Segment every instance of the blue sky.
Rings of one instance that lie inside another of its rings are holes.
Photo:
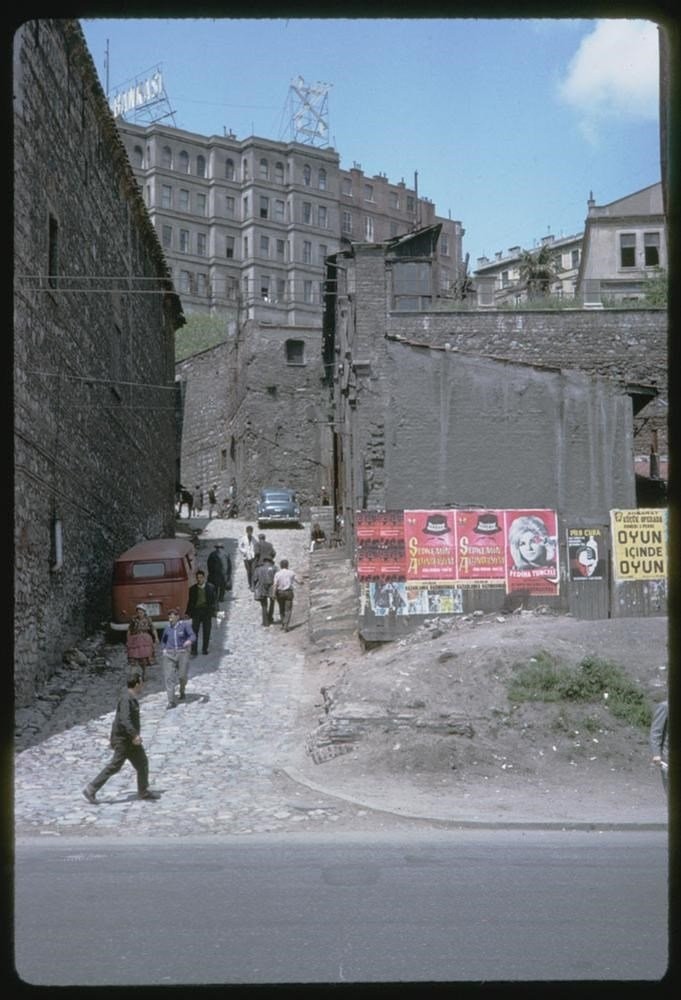
[[[106,81],[105,52],[109,45],[109,94],[160,64],[177,126],[209,136],[231,128],[239,138],[255,135],[276,139],[290,139],[290,87],[293,80],[328,84],[329,142],[338,150],[344,169],[357,161],[368,175],[384,172],[393,183],[403,178],[411,186],[417,170],[419,194],[434,200],[439,215],[460,220],[465,230],[463,245],[473,271],[477,258],[518,244],[529,249],[548,233],[564,237],[583,230],[590,190],[598,204],[608,203],[660,180],[657,26],[645,20],[511,19],[126,19],[82,19],[85,36],[103,85]]]

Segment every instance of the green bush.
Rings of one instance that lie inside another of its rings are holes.
[[[617,665],[595,657],[585,657],[576,668],[567,667],[546,651],[540,651],[529,663],[519,665],[508,685],[508,697],[511,702],[535,701],[554,702],[590,702],[603,700],[612,714],[617,718],[633,726],[646,728],[650,726],[653,711],[645,694]]]

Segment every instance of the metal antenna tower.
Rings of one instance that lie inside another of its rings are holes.
[[[332,85],[326,83],[306,84],[302,77],[298,77],[290,83],[289,100],[291,108],[290,131],[292,141],[320,147],[328,145],[329,128],[328,117],[328,94]]]
[[[109,99],[110,107],[114,117],[120,117],[127,121],[142,125],[151,124],[169,118],[176,128],[175,113],[171,106],[164,84],[161,65],[157,65],[144,73],[123,83]]]

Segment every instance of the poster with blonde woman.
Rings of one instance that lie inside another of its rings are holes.
[[[532,595],[557,596],[559,580],[558,569],[557,518],[555,510],[529,510],[505,511],[507,546],[507,591],[526,590]]]

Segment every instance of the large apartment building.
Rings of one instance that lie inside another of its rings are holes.
[[[118,118],[117,125],[186,312],[231,313],[241,321],[248,319],[289,326],[318,326],[322,320],[324,261],[347,241],[380,242],[437,222],[442,224],[439,251],[440,292],[446,295],[461,268],[463,227],[459,221],[437,217],[434,204],[403,181],[391,184],[386,175],[366,176],[356,162],[350,170],[341,169],[337,150],[255,137],[239,140],[232,134],[207,137],[161,124],[140,125]]]

